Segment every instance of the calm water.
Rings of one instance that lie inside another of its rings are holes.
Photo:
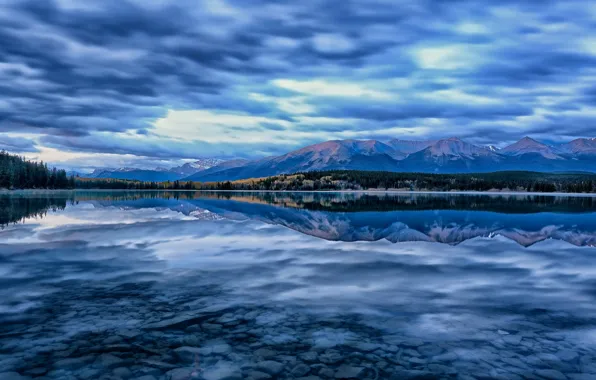
[[[0,194],[0,379],[257,379],[596,379],[596,248],[596,197],[320,194],[308,193],[66,192]]]

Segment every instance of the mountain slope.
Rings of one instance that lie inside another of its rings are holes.
[[[185,178],[194,181],[220,181],[253,178],[308,171],[338,170],[336,169],[402,172],[462,173],[470,172],[521,171],[556,172],[573,171],[596,172],[596,139],[577,139],[565,144],[550,146],[527,137],[501,150],[492,145],[482,146],[471,144],[455,137],[431,141],[419,141],[394,139],[387,142],[372,140],[334,140],[308,146],[280,156],[236,163],[222,164]]]
[[[198,172],[206,170],[221,164],[226,161],[221,159],[213,158],[208,158],[204,159],[200,159],[193,162],[183,164],[183,165],[169,169],[168,171],[179,174],[183,177],[189,176]]]
[[[400,163],[403,171],[418,171],[448,173],[473,172],[479,172],[494,171],[495,165],[503,161],[503,157],[491,150],[485,147],[480,147],[463,141],[457,138],[450,138],[436,141],[426,148],[418,152],[411,154]]]
[[[596,152],[596,140],[586,139],[579,139],[558,147],[549,146],[527,137],[505,148],[499,150],[491,146],[477,146],[455,137],[433,141],[412,141],[395,139],[385,143],[374,140],[335,140],[309,146],[280,156],[245,162],[234,165],[220,165],[185,178],[196,181],[220,181],[262,177],[288,173],[342,169],[349,170],[364,170],[406,172],[463,173],[470,172],[490,172],[502,170],[525,170],[546,172],[563,171],[585,171],[596,172],[596,161],[592,152]]]
[[[131,180],[136,180],[148,182],[154,182],[173,181],[182,178],[181,174],[164,171],[151,170],[133,169],[128,170],[105,170],[97,174],[94,178],[107,178]]]
[[[549,146],[545,144],[539,142],[529,137],[524,137],[524,138],[515,143],[508,146],[500,150],[499,153],[506,155],[513,156],[520,156],[526,154],[537,154],[547,159],[554,160],[565,159],[559,155],[555,148]]]
[[[569,154],[580,155],[590,155],[596,156],[596,138],[587,139],[585,138],[580,138],[572,141],[568,143],[560,145],[559,148],[561,151]]]
[[[413,153],[420,151],[428,147],[437,141],[431,140],[421,141],[409,140],[393,139],[389,141],[388,140],[387,144],[397,151],[407,155]]]
[[[338,169],[365,170],[382,170],[393,171],[397,170],[399,158],[404,157],[401,153],[396,151],[388,145],[374,140],[361,141],[357,140],[335,140],[305,147],[281,156],[252,161],[238,167],[223,170],[198,173],[185,179],[203,181],[215,181],[230,180],[269,176],[279,174],[306,171]]]
[[[201,159],[172,168],[161,168],[149,169],[123,168],[115,169],[109,168],[97,169],[86,177],[93,178],[107,178],[133,180],[152,182],[158,182],[180,180],[180,179],[211,168],[215,166],[223,164],[225,160],[214,158]]]
[[[201,179],[206,177],[215,178],[217,173],[218,173],[237,168],[242,167],[250,163],[252,161],[241,159],[237,159],[235,160],[225,161],[217,165],[199,172],[197,172],[192,175],[186,177],[182,180],[196,181],[200,181]],[[223,178],[224,180],[227,178]]]

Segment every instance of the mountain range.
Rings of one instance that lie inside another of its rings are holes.
[[[122,179],[146,181],[150,182],[175,181],[218,165],[222,165],[225,161],[217,158],[206,158],[204,159],[199,159],[195,161],[183,164],[183,165],[171,168],[140,169],[136,168],[129,168],[125,167],[116,169],[105,168],[97,169],[92,173],[85,176],[92,178],[107,178]]]
[[[233,180],[263,177],[281,174],[320,170],[368,170],[402,172],[456,173],[490,172],[506,170],[524,170],[545,172],[578,171],[596,172],[596,139],[577,139],[565,144],[551,145],[545,144],[528,137],[501,149],[491,146],[478,146],[455,137],[444,139],[420,141],[395,139],[387,141],[367,140],[335,140],[309,146],[283,155],[256,160],[231,163],[227,162],[193,174],[183,179],[203,182]]]
[[[370,140],[334,140],[308,146],[282,155],[253,160],[226,160],[215,158],[205,158],[173,168],[137,169],[131,168],[109,169],[98,169],[89,177],[126,179],[148,181],[160,181],[189,180],[200,182],[235,180],[318,170],[365,170],[401,172],[456,173],[491,172],[509,170],[523,170],[545,172],[557,172],[580,171],[596,172],[596,138],[580,138],[564,144],[546,144],[527,137],[501,149],[493,145],[485,146],[471,144],[456,137],[435,140],[408,140],[394,139],[386,141]]]

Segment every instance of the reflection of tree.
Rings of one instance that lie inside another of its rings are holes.
[[[182,192],[172,191],[128,191],[117,190],[113,191],[85,191],[76,193],[76,201],[132,201],[144,199],[195,199],[197,196],[195,191]]]
[[[49,194],[24,195],[20,196],[10,195],[0,195],[0,228],[4,228],[11,223],[16,223],[30,218],[41,219],[50,211],[54,212],[59,210],[63,210],[69,202],[72,203],[75,201],[73,195],[63,196],[58,196],[48,193]]]
[[[568,212],[596,212],[596,197],[564,197],[535,195],[435,194],[386,194],[310,192],[220,192],[198,191],[151,191],[147,192],[119,191],[115,192],[82,192],[76,194],[76,200],[134,201],[144,199],[170,199],[183,200],[206,199],[234,200],[241,202],[267,204],[285,207],[312,210],[346,212],[417,210],[460,210],[489,211],[505,213]]]

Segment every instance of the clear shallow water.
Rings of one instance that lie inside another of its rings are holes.
[[[243,193],[82,192],[78,193],[18,193],[0,197],[0,324],[0,376],[66,379],[269,379],[316,378],[473,379],[596,379],[596,198],[506,196]]]

